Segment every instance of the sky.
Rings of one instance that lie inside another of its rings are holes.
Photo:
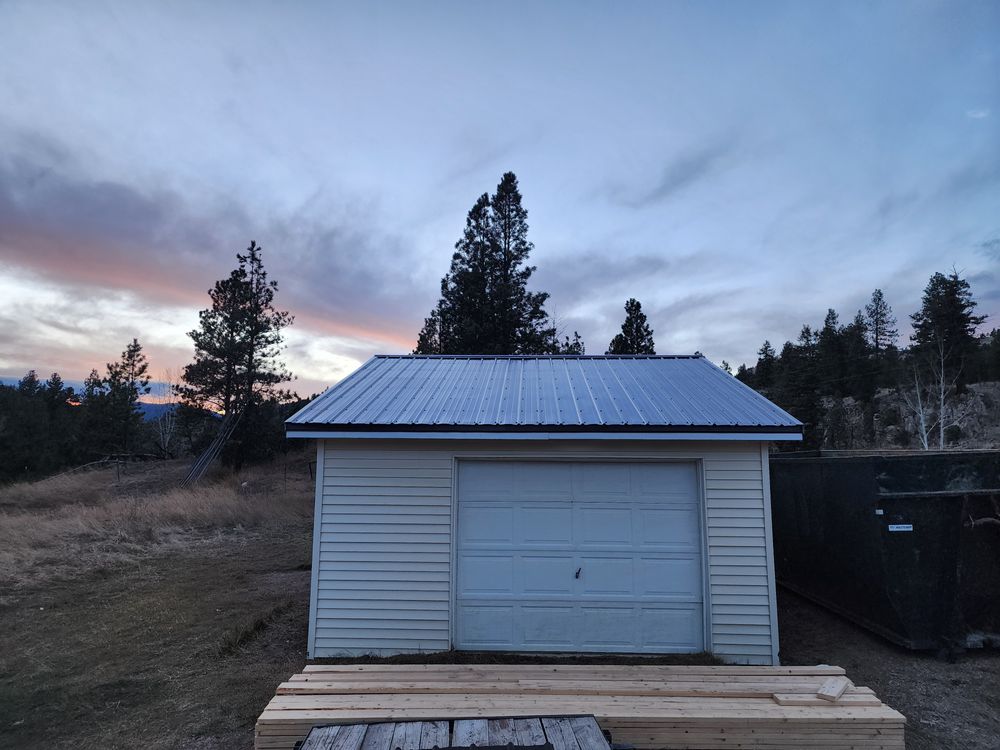
[[[0,1],[0,377],[15,378],[32,368],[76,381],[115,358],[134,336],[144,345],[158,380],[192,360],[191,330],[215,280],[226,276],[251,239],[262,245],[268,274],[279,283],[277,305],[295,315],[284,352],[300,395],[315,393],[345,376],[374,353],[408,353],[437,293],[470,206],[509,170],[518,175],[534,243],[532,287],[552,294],[546,307],[564,333],[579,330],[590,354],[601,354],[621,324],[627,297],[642,301],[661,353],[703,352],[715,362],[752,363],[764,338],[778,346],[835,307],[846,323],[879,286],[896,312],[904,336],[930,274],[955,268],[968,279],[989,328],[1000,326],[1000,2],[517,2],[337,3]]]

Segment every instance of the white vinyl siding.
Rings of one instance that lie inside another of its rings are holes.
[[[707,559],[708,642],[713,653],[732,663],[771,664],[776,652],[777,635],[774,623],[773,577],[770,570],[762,443],[754,442],[547,441],[543,442],[381,440],[324,440],[319,478],[323,490],[318,502],[314,618],[310,630],[310,653],[312,657],[437,651],[452,647],[453,474],[458,460],[476,458],[615,460],[652,458],[697,461],[701,467]]]

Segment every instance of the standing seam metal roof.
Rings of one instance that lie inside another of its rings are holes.
[[[487,431],[746,431],[801,433],[802,425],[795,418],[699,355],[671,356],[601,356],[377,355],[287,420],[289,430],[350,430]]]

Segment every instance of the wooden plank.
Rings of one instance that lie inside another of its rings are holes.
[[[824,682],[820,689],[816,692],[816,696],[821,699],[832,702],[838,700],[851,685],[851,682],[845,677],[831,678]]]
[[[302,750],[328,750],[331,746],[341,728],[340,726],[329,726],[325,727],[316,727],[309,732],[308,736],[301,749]]]
[[[593,715],[587,717],[575,717],[570,719],[570,725],[575,735],[581,750],[611,750]]]
[[[391,745],[391,750],[420,750],[420,739],[422,728],[422,722],[416,721],[411,721],[407,722],[400,722],[395,724]]]
[[[852,685],[840,667],[772,667],[548,664],[446,665],[380,664],[376,665],[312,665],[283,683],[256,723],[255,744],[258,750],[289,750],[317,724],[353,724],[389,721],[411,726],[373,724],[358,750],[418,750],[418,745],[435,745],[443,722],[455,720],[454,745],[509,743],[538,744],[532,732],[548,733],[544,721],[583,714],[595,714],[599,728],[614,733],[615,740],[645,750],[665,747],[710,750],[754,749],[839,748],[902,750],[905,718],[880,702],[871,689]],[[597,737],[575,718],[568,720],[572,741],[553,723],[551,740],[563,750],[587,750]],[[816,694],[834,679],[844,689],[838,700],[823,700]],[[489,720],[497,722],[491,739]]]
[[[462,719],[454,721],[454,735],[453,744],[457,747],[466,747],[474,745],[482,747],[489,745],[488,732],[488,724],[486,719]]]
[[[368,724],[357,724],[343,727],[342,727],[332,742],[329,746],[329,750],[359,750],[368,728]]]
[[[540,719],[536,718],[520,718],[514,720],[514,730],[517,744],[523,746],[534,746],[544,744],[546,740],[544,731]]]
[[[429,721],[423,723],[420,739],[420,747],[423,750],[429,750],[433,748],[446,748],[450,746],[450,734],[448,721]]]
[[[311,694],[404,694],[408,693],[461,694],[509,694],[620,695],[767,697],[775,693],[817,693],[823,685],[822,679],[787,678],[753,681],[679,681],[585,681],[545,679],[541,680],[479,681],[414,681],[396,682],[339,680],[333,681],[290,681],[278,685],[276,695]]]
[[[307,664],[301,673],[320,672],[339,672],[391,674],[395,672],[450,672],[454,673],[487,672],[496,674],[509,673],[525,676],[542,672],[558,674],[571,674],[575,672],[610,674],[635,674],[642,672],[650,675],[661,674],[728,674],[743,675],[747,674],[786,675],[805,674],[835,676],[845,674],[844,668],[823,664],[813,667],[765,667],[722,665],[597,664]]]
[[[553,750],[581,750],[568,718],[542,718],[541,720],[547,739],[553,746]]]
[[[391,750],[391,744],[394,732],[395,723],[386,723],[370,724],[364,738],[361,746],[361,750]]]
[[[775,702],[783,706],[816,706],[829,705],[829,701],[820,698],[814,693],[777,693],[773,695]],[[835,702],[839,705],[864,706],[882,706],[881,701],[873,695],[862,694],[844,694]]]
[[[512,719],[504,717],[504,718],[494,719],[488,720],[488,738],[490,746],[503,746],[514,743],[515,739],[514,728]]]

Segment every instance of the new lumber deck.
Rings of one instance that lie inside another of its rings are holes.
[[[615,665],[312,665],[283,683],[256,723],[257,750],[291,750],[315,725],[539,717],[543,716],[594,714],[601,728],[610,732],[615,743],[625,743],[642,750],[751,748],[781,750],[796,748],[839,748],[903,750],[905,717],[881,702],[870,689],[852,685],[840,667],[633,666]],[[839,698],[829,699],[832,678],[843,691]]]

